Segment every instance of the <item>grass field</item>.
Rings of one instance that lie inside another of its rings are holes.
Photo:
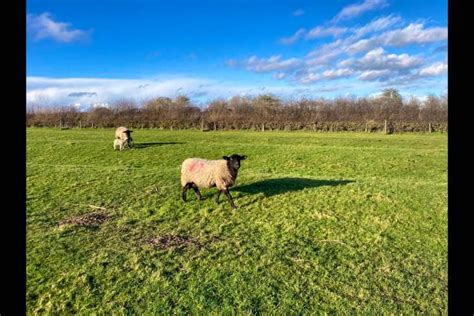
[[[269,132],[221,132],[134,130],[135,149],[113,152],[114,129],[74,129],[68,130],[29,128],[27,134],[27,313],[138,314],[302,314],[317,313],[340,314],[354,313],[361,314],[447,314],[447,134],[411,134],[393,135],[353,133]],[[242,165],[235,187],[230,190],[238,209],[234,212],[223,195],[220,204],[214,203],[215,189],[202,190],[204,201],[198,202],[191,190],[186,204],[180,200],[179,167],[184,158],[195,156],[214,159],[233,153],[249,155]],[[88,220],[94,225],[80,226],[78,216],[94,212],[102,214]]]

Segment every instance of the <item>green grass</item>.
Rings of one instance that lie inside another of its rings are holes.
[[[447,314],[447,134],[411,134],[393,135],[353,133],[269,132],[221,132],[134,130],[135,149],[113,152],[114,130],[73,129],[69,130],[28,128],[27,134],[27,314],[61,313],[136,315],[165,314],[304,314],[313,313],[336,314]],[[191,156],[215,159],[234,153],[249,155],[242,165],[235,187],[230,190],[238,209],[234,212],[223,195],[220,204],[214,203],[215,189],[202,190],[204,200],[198,202],[191,190],[186,204],[180,200],[179,168],[182,161]],[[74,216],[96,211],[88,205],[104,207],[112,218],[97,227],[58,227],[58,223]],[[174,235],[197,242],[165,249],[154,248],[143,242],[147,237]]]

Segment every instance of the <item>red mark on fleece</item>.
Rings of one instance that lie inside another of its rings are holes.
[[[188,170],[191,172],[198,170],[203,168],[205,164],[203,163],[205,162],[201,162],[199,161],[197,162],[193,162],[189,165]]]

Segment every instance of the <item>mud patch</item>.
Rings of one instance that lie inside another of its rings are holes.
[[[111,216],[104,212],[94,212],[76,216],[62,221],[57,225],[60,227],[68,226],[85,227],[96,227],[105,222],[109,220]]]
[[[201,249],[204,245],[197,239],[184,236],[168,234],[169,235],[157,236],[151,237],[143,241],[149,245],[156,249],[167,249],[194,246]]]

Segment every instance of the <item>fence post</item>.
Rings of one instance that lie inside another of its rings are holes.
[[[429,122],[428,129],[429,129],[429,133],[432,133],[432,127],[431,122]]]
[[[79,123],[79,128],[82,128],[82,125],[80,120]]]
[[[386,135],[387,131],[387,120],[384,120],[384,132]]]

